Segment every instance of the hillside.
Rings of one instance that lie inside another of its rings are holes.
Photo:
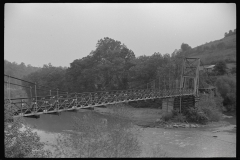
[[[219,61],[220,61],[224,60],[226,63],[231,64],[235,64],[236,62],[236,34],[230,36],[222,38],[223,39],[213,41],[196,47],[191,49],[191,51],[186,55],[189,57],[193,57],[200,58],[204,64],[215,64]],[[231,66],[233,65],[228,65]]]

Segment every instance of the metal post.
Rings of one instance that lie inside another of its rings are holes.
[[[59,110],[59,106],[58,97],[58,87],[57,89],[57,110]]]
[[[8,90],[7,88],[9,94],[8,96],[9,100],[9,103],[11,103],[11,99],[10,88],[10,76],[8,74],[8,88],[7,86]]]
[[[167,114],[168,112],[168,97],[167,99]]]
[[[164,87],[164,90],[166,90],[165,81],[165,74],[164,77],[163,83]]]
[[[183,89],[180,89],[180,108],[179,112],[181,113],[181,93],[182,95],[181,90]]]
[[[159,77],[159,93],[160,91],[160,75]]]
[[[51,89],[50,91],[50,97],[51,95]]]
[[[24,113],[22,112],[23,104],[23,100],[21,98],[21,113]]]
[[[36,98],[35,106],[35,110],[36,112],[37,102],[37,95],[36,82],[35,83],[35,100]]]
[[[169,77],[168,88],[170,91],[170,67],[169,70]]]
[[[30,94],[32,100],[32,87],[30,85]]]
[[[77,93],[75,91],[75,107],[77,107]],[[91,96],[90,95],[90,97],[91,97]]]

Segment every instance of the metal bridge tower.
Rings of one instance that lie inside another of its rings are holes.
[[[198,97],[199,97],[198,89],[199,87],[199,72],[200,62],[200,58],[184,58],[183,63],[181,77],[180,84],[180,88],[183,89],[193,89],[194,94],[195,98]]]

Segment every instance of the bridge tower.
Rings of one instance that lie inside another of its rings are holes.
[[[185,58],[183,61],[182,71],[181,75],[180,86],[181,89],[193,89],[193,91],[195,98],[198,97],[199,97],[198,89],[199,87],[199,72],[200,62],[200,58]]]

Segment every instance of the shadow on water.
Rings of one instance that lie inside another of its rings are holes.
[[[129,124],[131,121],[124,119],[119,118],[111,115],[104,115],[100,113],[92,111],[86,110],[82,111],[81,109],[81,111],[73,112],[61,112],[60,115],[44,114],[40,115],[40,118],[36,119],[34,118],[30,118],[24,117],[25,122],[36,129],[42,130],[48,132],[57,132],[57,133],[61,132],[65,130],[72,130],[73,128],[74,117],[80,118],[86,115],[90,116],[89,115],[96,120],[106,119],[108,123],[109,126],[118,124],[125,125]]]

